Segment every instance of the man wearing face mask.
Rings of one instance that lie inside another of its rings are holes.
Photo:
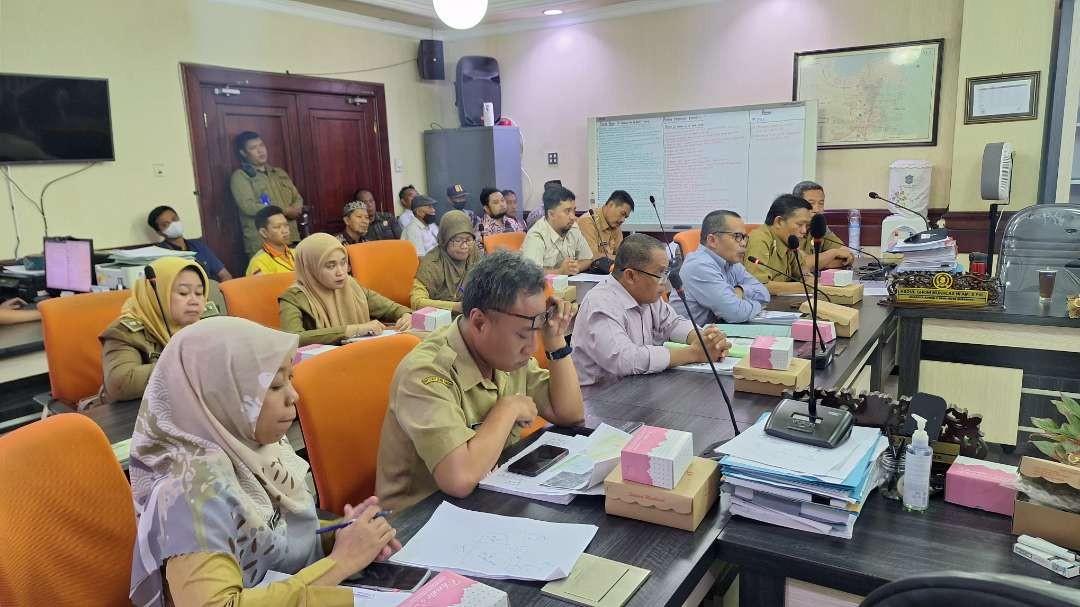
[[[148,216],[147,223],[153,230],[165,239],[159,243],[161,247],[179,251],[192,251],[196,253],[196,260],[202,267],[208,275],[221,282],[232,279],[231,275],[220,260],[203,240],[198,238],[190,239],[184,237],[183,226],[176,211],[171,207],[162,205],[153,209]]]
[[[478,220],[474,211],[465,207],[468,203],[470,194],[462,184],[453,184],[446,189],[447,204],[440,204],[436,211],[436,221],[439,221],[445,213],[451,210],[459,210],[465,212],[474,227]]]
[[[435,218],[435,200],[425,195],[417,195],[412,201],[412,213],[416,218],[403,228],[401,238],[412,243],[417,252],[418,257],[422,257],[438,245],[438,225]]]

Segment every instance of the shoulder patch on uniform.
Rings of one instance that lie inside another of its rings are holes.
[[[118,320],[120,320],[120,324],[129,330],[129,331],[136,332],[144,330],[144,326],[142,322],[136,319],[127,317],[123,317]]]
[[[426,386],[435,383],[439,383],[449,388],[455,387],[453,382],[443,377],[439,376],[432,375],[422,379],[422,384]]]
[[[216,316],[221,314],[221,310],[214,301],[207,301],[204,311],[200,318],[206,318]]]

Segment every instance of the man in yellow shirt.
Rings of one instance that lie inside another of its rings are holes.
[[[276,206],[267,206],[257,212],[254,221],[262,242],[261,249],[252,257],[244,275],[251,276],[257,274],[291,272],[295,270],[295,259],[293,250],[288,246],[290,235],[290,228],[288,220],[282,209]]]
[[[854,255],[831,230],[827,229],[821,248],[819,268],[823,270],[847,267],[853,263]],[[813,214],[818,215],[824,214],[825,208],[825,195],[823,187],[814,181],[802,181],[795,185],[792,193],[810,203]],[[808,236],[802,240],[801,252],[805,255],[813,257],[813,240]]]
[[[250,256],[256,254],[262,245],[254,219],[259,210],[270,205],[279,207],[287,219],[290,230],[289,243],[296,242],[300,237],[297,221],[302,216],[304,201],[290,177],[284,170],[269,165],[267,146],[256,132],[246,131],[236,137],[236,148],[241,161],[241,167],[233,172],[230,181],[230,189],[240,214],[246,253]]]
[[[597,211],[591,211],[578,217],[577,226],[596,257],[605,256],[614,261],[618,248],[623,240],[622,225],[634,210],[634,202],[629,193],[623,190],[615,190],[609,197],[605,204]]]
[[[805,199],[786,193],[774,200],[766,216],[765,223],[750,234],[747,246],[747,259],[743,262],[748,271],[763,284],[772,295],[803,293],[802,283],[797,280],[800,275],[812,271],[813,259],[811,255],[809,259],[798,249],[791,251],[788,247],[789,236],[795,236],[800,244],[806,236],[812,214],[812,207]],[[756,257],[764,265],[757,265],[748,261],[751,256]],[[809,285],[813,285],[814,277],[811,273],[805,277]]]

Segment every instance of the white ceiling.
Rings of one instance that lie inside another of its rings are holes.
[[[541,17],[544,10],[556,8],[562,10],[567,14],[574,12],[622,3],[629,0],[489,0],[487,13],[483,21],[484,25],[515,19],[533,17]],[[347,0],[357,6],[358,11],[363,11],[365,7],[386,9],[436,20],[432,0]]]

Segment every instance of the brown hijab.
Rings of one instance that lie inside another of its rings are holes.
[[[296,248],[296,282],[293,286],[298,287],[308,298],[312,313],[319,328],[343,327],[348,325],[365,323],[371,320],[366,296],[361,286],[351,275],[347,278],[345,286],[340,289],[320,282],[320,270],[334,252],[340,251],[348,257],[344,246],[335,237],[325,233],[316,233],[302,240]]]
[[[427,287],[431,299],[446,301],[460,301],[462,297],[462,289],[468,273],[480,260],[480,254],[475,244],[471,246],[468,258],[462,262],[452,258],[447,251],[450,240],[463,234],[473,235],[472,223],[464,212],[454,209],[444,214],[440,221],[438,237],[439,246],[426,254],[422,259],[417,271],[416,278]]]

